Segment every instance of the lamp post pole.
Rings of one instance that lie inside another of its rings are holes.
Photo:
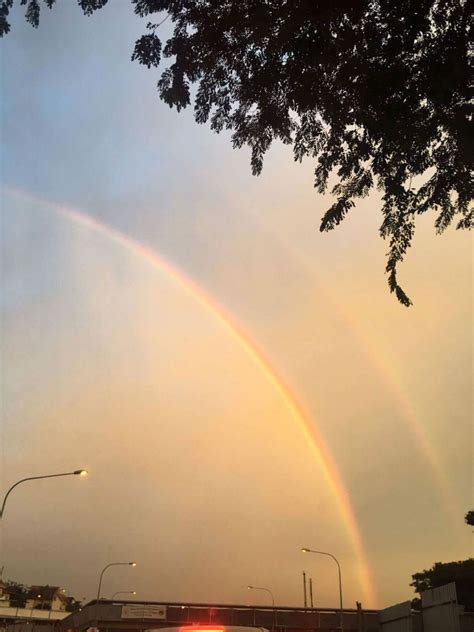
[[[340,610],[340,628],[341,632],[344,632],[343,609],[342,581],[341,574],[341,570],[340,565],[336,557],[330,553],[321,551],[314,550],[306,548],[302,548],[301,551],[305,553],[311,553],[329,556],[336,562],[338,569],[339,590]]]
[[[250,586],[251,585],[247,586],[248,591],[249,590],[258,590],[267,592],[270,596],[272,601],[272,605],[273,609],[275,607],[275,603],[273,594],[269,589],[262,587]]]
[[[247,588],[249,590],[258,590],[267,592],[270,595],[272,603],[273,611],[273,615],[274,625],[276,625],[276,617],[275,604],[274,597],[272,591],[267,588],[248,585]]]
[[[123,566],[121,565],[127,566],[131,566],[135,567],[136,566],[136,562],[117,562],[113,563],[110,563],[103,568],[100,575],[99,583],[97,593],[97,602],[100,598],[100,595],[103,576],[106,570],[111,567],[114,566]]]
[[[10,487],[5,496],[0,510],[0,520],[3,516],[5,511],[5,507],[7,499],[13,489],[22,483],[28,481],[44,479],[60,477],[75,475],[79,475],[83,476],[88,474],[87,470],[81,469],[70,472],[62,473],[45,475],[32,477],[28,477],[20,480]]]

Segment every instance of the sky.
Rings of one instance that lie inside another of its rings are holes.
[[[270,588],[278,605],[303,605],[302,572],[313,578],[314,604],[329,607],[338,605],[337,570],[331,558],[300,553],[302,546],[333,553],[341,564],[345,606],[383,607],[412,597],[411,574],[440,562],[473,556],[472,535],[462,519],[473,504],[472,363],[472,245],[470,235],[454,229],[436,237],[433,216],[421,217],[413,247],[398,274],[414,305],[406,310],[389,294],[384,273],[386,245],[378,236],[380,200],[377,193],[359,202],[345,222],[332,233],[320,234],[318,221],[332,199],[314,192],[311,161],[296,165],[288,148],[273,146],[258,178],[251,176],[248,150],[233,151],[229,138],[194,122],[191,109],[178,113],[160,102],[156,91],[157,73],[129,61],[135,40],[146,28],[125,0],[113,3],[86,19],[71,0],[43,10],[39,30],[32,29],[16,9],[10,34],[2,41],[1,362],[0,492],[23,477],[87,468],[91,475],[24,484],[11,494],[0,529],[3,578],[29,584],[59,585],[80,600],[94,598],[101,569],[109,562],[135,560],[137,567],[114,567],[103,582],[103,597],[120,590],[137,590],[137,599],[252,604],[267,604],[267,593],[246,591],[247,584]]]

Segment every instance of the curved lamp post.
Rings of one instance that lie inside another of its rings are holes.
[[[313,550],[307,548],[303,548],[300,550],[304,553],[311,553],[325,555],[330,557],[336,562],[338,569],[339,588],[340,606],[340,628],[341,632],[343,632],[344,628],[343,617],[343,604],[342,587],[341,572],[340,565],[336,557],[330,553],[321,551]]]
[[[106,570],[111,567],[114,566],[124,565],[125,566],[131,566],[135,567],[136,566],[136,562],[114,562],[116,563],[111,563],[105,566],[101,572],[99,582],[97,594],[97,602],[100,598],[100,594],[103,576]]]
[[[136,595],[138,593],[135,591],[117,591],[112,595],[111,599],[114,599],[117,595],[121,595],[126,594]]]
[[[80,469],[70,472],[38,476],[25,478],[18,481],[10,487],[5,496],[0,510],[0,518],[2,518],[4,514],[6,502],[9,495],[15,487],[27,481],[37,480],[44,479],[76,475],[84,476],[88,474],[87,470],[83,469]]]
[[[275,607],[275,603],[273,594],[269,589],[262,587],[258,587],[249,585],[247,588],[249,590],[258,590],[267,592],[270,596],[272,601],[272,605],[273,609]]]

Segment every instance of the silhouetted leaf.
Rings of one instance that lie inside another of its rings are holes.
[[[142,64],[146,65],[149,69],[152,66],[158,66],[161,59],[161,41],[154,33],[145,35],[137,40],[134,51],[132,55],[132,60],[137,60]]]

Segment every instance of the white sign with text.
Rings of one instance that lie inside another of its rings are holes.
[[[151,604],[127,604],[129,605],[122,605],[121,618],[132,619],[166,619],[166,606],[155,605]]]

